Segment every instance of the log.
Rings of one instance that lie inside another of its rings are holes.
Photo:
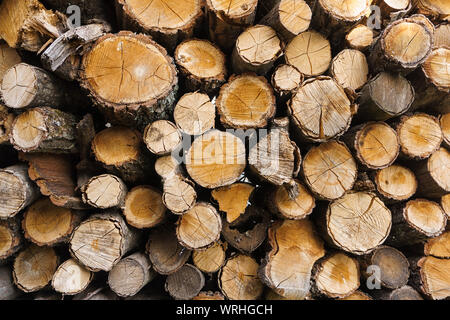
[[[114,211],[110,211],[100,214],[94,214],[80,224],[73,232],[70,239],[70,245],[69,250],[72,256],[75,258],[88,269],[92,271],[110,271],[120,260],[126,253],[133,249],[138,245],[140,234],[136,229],[132,229],[126,225],[125,221],[119,213]]]
[[[201,135],[208,131],[210,129],[215,127],[216,108],[207,95],[199,92],[193,92],[191,93],[187,93],[180,98],[174,110],[173,116],[178,129],[183,133],[194,136]]]
[[[69,209],[55,206],[48,198],[43,198],[33,203],[25,212],[22,222],[22,227],[24,232],[25,238],[38,245],[39,246],[53,246],[62,243],[67,242],[74,229],[78,226],[81,221],[82,216],[78,213]]]
[[[450,192],[450,177],[447,173],[447,169],[450,164],[450,151],[442,147],[431,155],[428,159],[421,161],[413,166],[412,168],[416,175],[418,182],[418,189],[417,194],[425,197],[434,198],[439,198]]]
[[[61,264],[53,275],[52,281],[51,283],[54,290],[64,295],[75,295],[80,293],[84,291],[92,281],[94,274],[90,271],[85,268],[81,265],[74,259],[70,258]]]
[[[443,136],[443,140],[444,144],[447,148],[448,149],[450,149],[450,111],[449,113],[443,114],[439,117],[439,122]]]
[[[178,43],[187,38],[191,38],[200,26],[203,19],[203,1],[198,0],[163,2],[143,1],[145,2],[125,0],[116,0],[116,11],[121,28],[125,30],[131,30],[148,34],[159,43],[163,44],[169,51],[173,51]]]
[[[179,270],[187,261],[191,255],[191,250],[184,247],[178,242],[175,229],[170,225],[163,225],[154,229],[151,229],[146,247],[146,251],[149,256],[150,260],[155,271],[161,274],[166,275],[171,274]]]
[[[206,13],[209,29],[209,39],[215,43],[225,51],[230,51],[233,47],[238,36],[248,27],[252,25],[255,19],[258,0],[245,0],[233,3],[233,0],[206,0]]]
[[[178,87],[178,81],[175,65],[172,58],[168,56],[166,50],[148,37],[142,34],[134,34],[127,31],[123,31],[117,34],[107,34],[98,39],[92,47],[90,51],[83,56],[81,78],[81,84],[90,94],[94,102],[106,116],[109,120],[121,124],[136,125],[141,128],[156,120],[167,118],[173,109]],[[112,69],[119,68],[120,72],[107,72]],[[119,50],[120,54],[116,54]]]
[[[195,266],[202,272],[210,274],[215,273],[221,269],[225,262],[226,256],[227,243],[219,240],[214,245],[209,248],[205,250],[195,250],[192,255],[192,259]]]
[[[411,11],[412,5],[411,0],[376,0],[373,5],[377,5],[380,9],[381,17],[379,18],[381,21],[383,26],[387,25],[391,22],[398,19],[403,17]]]
[[[266,127],[269,121],[274,117],[276,109],[276,102],[272,87],[264,77],[253,75],[255,74],[244,74],[230,77],[228,83],[222,86],[220,90],[220,94],[216,101],[217,111],[220,116],[220,120],[223,125],[228,128],[245,129]]]
[[[239,74],[248,72],[252,72],[261,75],[265,75],[273,68],[274,64],[283,53],[281,40],[279,39],[275,30],[268,26],[264,25],[254,25],[243,32],[237,39],[232,55],[232,67],[235,74]]]
[[[143,287],[153,280],[157,273],[152,268],[149,258],[143,253],[137,252],[122,259],[112,268],[108,275],[108,283],[112,291],[114,291],[119,297],[128,297],[136,295]]]
[[[279,64],[276,68],[272,75],[271,84],[277,96],[281,102],[285,102],[289,100],[298,88],[299,88],[303,81],[303,74],[298,71],[294,66],[286,64]]]
[[[407,112],[413,103],[415,92],[413,87],[409,81],[399,74],[381,72],[376,75],[362,88],[359,103],[359,111],[357,117],[359,121],[369,120],[382,121],[398,116]]]
[[[437,118],[428,114],[422,113],[414,113],[416,114],[402,116],[399,121],[396,128],[401,148],[402,156],[416,160],[422,160],[430,157],[435,152],[438,150],[443,140],[443,135]]]
[[[171,274],[167,277],[165,287],[166,291],[176,300],[189,300],[193,298],[198,295],[203,288],[205,283],[204,275],[194,265],[186,264],[174,273]]]
[[[395,164],[386,168],[376,171],[374,175],[374,181],[376,185],[376,189],[379,194],[381,199],[386,203],[402,201],[408,200],[410,198],[415,194],[418,184],[414,172],[408,168],[400,165]]]
[[[226,213],[226,220],[228,223],[232,223],[237,220],[240,216],[244,214],[247,207],[250,201],[250,199],[255,189],[253,185],[246,183],[238,182],[228,186],[222,187],[212,190],[211,195],[214,200],[218,203],[220,211]]]
[[[103,130],[96,134],[92,142],[92,151],[97,161],[101,163],[105,169],[122,178],[125,182],[134,183],[144,180],[145,175],[149,170],[149,164],[144,152],[144,146],[141,134],[136,130],[125,127],[112,127]]]
[[[317,297],[324,296],[330,298],[342,298],[347,297],[354,293],[360,286],[360,273],[358,260],[339,252],[332,254],[321,259],[317,262],[313,268],[312,277],[313,284],[311,289]]]
[[[393,300],[397,301],[404,300],[415,300],[413,301],[423,300],[422,296],[414,289],[410,286],[406,285],[402,287],[397,289],[385,291],[386,290],[381,290],[377,295],[380,300]]]
[[[183,88],[188,92],[198,91],[206,93],[210,95],[215,95],[226,80],[227,74],[227,70],[225,65],[226,61],[226,57],[220,49],[213,43],[209,41],[201,39],[189,39],[182,42],[176,49],[174,55],[175,60],[180,72]]]
[[[374,38],[374,34],[372,29],[363,24],[358,24],[349,31],[345,37],[346,43],[351,49],[359,50],[364,51],[370,47],[373,42]]]
[[[348,130],[354,113],[356,113],[356,107],[343,89],[336,81],[329,77],[318,77],[306,80],[298,90],[288,104],[288,111],[290,115],[295,132],[303,139],[314,142],[323,142],[341,135]]]
[[[23,243],[23,239],[18,218],[11,218],[7,220],[0,221],[0,262],[3,262],[7,259],[14,255],[20,250],[22,249]]]
[[[35,292],[47,286],[51,280],[57,268],[59,259],[52,247],[39,247],[33,244],[31,244],[17,255],[14,261],[13,268],[13,276],[14,282],[19,289],[27,293],[31,292]]]
[[[19,297],[22,293],[16,286],[14,283],[11,271],[11,268],[7,266],[1,266],[0,269],[0,300],[13,300]]]
[[[104,175],[95,176],[89,179],[87,183],[83,185],[81,189],[83,202],[93,207],[100,209],[106,209],[116,207],[121,207],[124,205],[125,197],[127,193],[127,187],[123,181],[116,176],[109,174],[102,174]]]
[[[282,39],[286,43],[299,34],[307,30],[310,25],[312,14],[311,8],[305,0],[281,0],[280,1],[276,1],[276,3],[266,15],[260,20],[259,24],[267,25],[273,28]]]
[[[450,47],[450,40],[448,36],[450,32],[450,24],[446,23],[442,23],[436,27],[434,34],[433,48],[441,47],[442,46],[446,46]]]
[[[81,24],[85,25],[91,23],[99,21],[103,23],[109,21],[111,17],[110,16],[111,13],[105,1],[99,0],[70,0],[70,3],[66,0],[42,0],[42,3],[47,7],[51,9],[56,10],[62,13],[70,13],[67,12],[70,5],[77,5],[80,9],[80,14]]]
[[[219,273],[218,280],[218,284],[221,291],[226,298],[230,300],[256,300],[263,294],[263,285],[258,277],[258,271],[259,265],[254,259],[249,256],[241,254],[236,254],[227,259],[227,260]]]
[[[22,62],[22,59],[18,53],[15,49],[8,46],[8,44],[7,44],[2,41],[0,41],[0,83],[3,78],[7,70],[16,65]]]
[[[278,294],[286,298],[294,300],[301,300],[306,298],[310,290],[310,283],[312,268],[316,261],[325,255],[325,251],[322,240],[316,234],[313,225],[307,218],[299,221],[287,220],[276,222],[269,230],[268,235],[269,243],[272,249],[266,256],[262,263],[259,273],[261,280]]]
[[[27,166],[23,164],[18,164],[0,170],[0,218],[5,219],[13,217],[36,200],[39,196],[39,192],[37,187],[31,180],[28,175]]]
[[[444,231],[447,223],[447,217],[442,208],[435,202],[424,199],[415,199],[409,201],[405,204],[396,205],[391,208],[393,225],[391,234],[387,242],[392,245],[396,246],[409,245],[422,242],[423,241],[430,237],[437,237]]]
[[[407,259],[402,252],[392,247],[386,246],[380,246],[369,254],[360,257],[359,260],[361,267],[363,277],[367,280],[371,276],[375,275],[375,281],[385,288],[392,289],[397,289],[406,285],[410,275],[408,258]],[[369,269],[370,266],[376,266],[379,270],[379,278],[376,274],[372,274],[373,270]]]
[[[344,49],[335,56],[331,62],[330,73],[339,85],[340,84],[344,89],[349,89],[355,91],[359,90],[363,86],[365,85],[368,80],[369,69],[365,55],[360,51],[352,49]]]
[[[450,218],[450,194],[446,194],[441,197],[441,206],[446,214],[447,214],[448,218]]]
[[[356,301],[363,300],[373,300],[372,298],[365,293],[361,291],[358,290],[356,291],[350,295],[344,298],[337,299],[340,300]]]
[[[166,120],[158,120],[146,126],[144,132],[143,139],[147,147],[153,154],[160,155],[167,155],[173,152],[180,145],[182,137],[175,124],[170,121]]]
[[[195,250],[207,249],[220,239],[220,233],[222,229],[222,224],[220,216],[215,208],[211,204],[204,202],[199,202],[193,206],[193,207],[180,217],[177,223],[176,233],[178,240],[182,246],[192,250],[197,249]]]
[[[123,213],[126,219],[127,223],[134,227],[139,229],[152,228],[162,223],[166,218],[166,212],[167,210],[163,203],[161,191],[151,186],[137,186],[129,191],[126,196],[123,211]]]
[[[40,50],[48,41],[56,38],[68,30],[68,24],[67,17],[60,13],[48,10],[37,0],[24,1],[6,0],[0,4],[0,38],[3,38],[11,48],[21,48],[29,51],[36,52]]]
[[[205,301],[216,300],[220,301],[221,300],[225,300],[224,296],[219,292],[215,292],[207,291],[209,292],[202,291],[195,297],[191,299],[194,300],[198,300]]]
[[[77,123],[75,116],[71,114],[47,107],[36,108],[26,111],[15,118],[12,127],[10,140],[12,145],[18,150],[26,152],[63,153],[77,153],[76,131],[75,127]]]
[[[119,300],[119,297],[112,291],[108,288],[103,286],[101,286],[94,284],[95,285],[91,285],[86,289],[82,292],[78,294],[73,297],[73,300]]]
[[[318,198],[326,200],[332,200],[337,199],[353,188],[357,177],[357,168],[355,160],[344,143],[337,141],[331,141],[323,143],[316,147],[311,148],[305,156],[302,166],[302,171],[306,184],[310,189]]]
[[[243,172],[246,166],[245,147],[244,143],[238,138],[230,133],[216,130],[212,130],[195,139],[187,153],[186,158],[186,168],[189,175],[196,183],[205,188],[213,189],[219,187],[229,185],[237,181]]]
[[[13,123],[16,116],[8,109],[4,106],[0,104],[0,145],[3,144],[9,144],[9,139],[11,132]],[[0,82],[1,80],[1,75],[0,77]]]
[[[431,238],[426,241],[423,246],[423,253],[427,256],[433,256],[437,258],[450,259],[450,249],[449,245],[450,241],[450,231],[445,231],[440,235],[434,238]]]
[[[308,77],[311,76],[317,76],[323,74],[328,69],[331,62],[331,49],[329,41],[319,33],[315,31],[306,31],[293,38],[285,48],[285,57],[286,63],[294,66],[303,74]],[[308,59],[303,59],[305,55]]]
[[[444,1],[421,0],[415,0],[414,3],[418,12],[429,16],[437,20],[443,20],[447,19],[448,21],[448,17],[450,10],[450,4]]]
[[[350,253],[357,255],[363,255],[371,252],[386,240],[391,230],[392,222],[391,212],[375,194],[368,192],[349,192],[339,199],[333,201],[320,211],[318,216],[316,216],[317,224],[321,230],[325,240],[331,245]]]
[[[423,257],[419,259],[414,259],[412,265],[412,285],[424,294],[434,300],[441,300],[450,296],[449,283],[450,285],[450,277],[448,273],[448,269],[450,266],[450,260],[446,259],[440,259],[429,256],[427,257]]]

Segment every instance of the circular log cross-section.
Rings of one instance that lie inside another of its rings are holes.
[[[291,100],[288,107],[289,111],[292,116],[293,123],[303,138],[315,142],[323,142],[343,134],[349,128],[352,118],[354,110],[351,102],[344,90],[336,81],[328,77],[318,77],[305,81]]]
[[[307,31],[300,34],[291,40],[285,49],[285,57],[287,63],[297,68],[300,72],[306,76],[315,76],[320,75],[327,70],[331,62],[332,57],[331,54],[331,49],[329,41],[319,33],[314,31]]]
[[[367,12],[372,1],[366,0],[345,0],[341,1],[337,0],[318,0],[316,11],[321,13],[325,15],[330,19],[321,21],[318,14],[316,18],[318,21],[318,23],[322,23],[325,25],[319,25],[324,29],[340,25],[344,26],[353,23],[362,19],[368,12]]]
[[[39,247],[33,244],[18,254],[14,261],[13,268],[13,276],[15,284],[24,292],[35,292],[45,287],[52,279],[58,265],[58,257],[53,248],[47,247]]]
[[[186,93],[178,102],[174,110],[174,114],[173,114],[175,122],[180,131],[192,136],[201,135],[210,129],[215,127],[216,108],[207,95],[199,92]]]
[[[184,86],[188,91],[193,92],[198,90],[210,94],[215,94],[226,80],[227,70],[225,65],[226,58],[222,51],[214,44],[206,40],[196,39],[190,39],[181,43],[177,48],[174,55],[176,63],[179,68],[184,81]]]
[[[223,132],[216,130],[212,130],[195,139],[186,156],[187,161],[186,166],[187,171],[192,179],[202,187],[213,189],[219,187],[231,184],[238,180],[245,168],[246,162],[245,145],[240,139],[230,133]]]
[[[401,201],[406,200],[413,196],[416,192],[418,183],[416,178],[413,172],[408,168],[395,164],[388,167],[377,171],[374,178],[377,190],[383,197],[389,200],[397,201]]]
[[[127,187],[121,179],[111,174],[104,174],[102,175],[93,177],[81,188],[83,201],[93,207],[103,209],[122,206],[127,192]]]
[[[222,227],[221,217],[213,206],[207,203],[198,203],[183,215],[178,222],[176,232],[181,245],[189,249],[205,249],[211,246],[215,242],[219,240]]]
[[[81,265],[74,259],[68,259],[58,267],[56,271],[53,276],[52,282],[52,286],[56,291],[65,295],[74,295],[79,293],[85,290],[92,280],[94,274],[90,271],[85,268]]]
[[[305,157],[302,165],[305,181],[313,193],[323,199],[332,200],[340,198],[344,193],[353,188],[357,177],[357,165],[352,155],[344,143],[336,141],[329,141],[311,149]]]
[[[406,157],[418,160],[424,159],[430,157],[434,152],[438,150],[443,140],[443,135],[438,120],[434,117],[430,115],[422,113],[418,113],[411,116],[405,116],[401,117],[400,122],[397,126],[397,131],[402,152]]]
[[[433,50],[423,64],[422,69],[426,77],[439,89],[445,92],[450,93],[450,72],[448,70],[450,63],[450,47],[440,47]]]
[[[390,233],[392,222],[391,212],[378,197],[373,194],[365,192],[348,193],[341,198],[330,203],[327,210],[325,225],[331,243],[347,252],[358,255],[361,255],[369,253],[384,242]]]
[[[419,195],[431,198],[439,198],[450,192],[450,176],[448,173],[448,168],[450,168],[450,151],[442,147],[435,152],[426,160],[422,161],[413,168],[418,181],[418,193]]]
[[[166,279],[165,288],[168,293],[176,300],[189,300],[193,298],[198,295],[203,288],[205,284],[205,279],[203,273],[194,266],[186,264],[174,273],[170,274]]]
[[[180,175],[175,175],[168,178],[164,181],[163,189],[163,193],[162,197],[163,203],[173,214],[178,215],[182,215],[188,210],[192,208],[196,202],[197,197],[197,193],[195,189],[195,184],[190,180]]]
[[[168,56],[165,50],[147,36],[141,34],[137,35],[129,32],[122,32],[116,35],[109,34],[98,39],[91,49],[83,58],[82,86],[89,91],[98,105],[102,107],[108,116],[112,113],[112,119],[121,123],[130,123],[144,125],[161,118],[167,117],[167,113],[172,109],[175,98],[178,79],[173,59]]]
[[[123,212],[129,224],[139,229],[150,228],[162,223],[165,217],[166,209],[162,200],[162,193],[156,188],[149,186],[138,186],[129,191],[129,192],[126,196]]]
[[[176,149],[181,142],[181,135],[177,128],[175,124],[167,120],[159,120],[150,124],[145,128],[143,138],[146,144],[148,149],[154,154],[159,155],[167,155]]]
[[[249,28],[238,37],[232,56],[233,71],[238,74],[248,72],[253,72],[264,76],[273,66],[275,62],[282,54],[282,43],[277,34],[271,27],[262,25],[256,25]]]
[[[428,256],[433,256],[438,258],[449,259],[450,257],[450,245],[449,247],[450,239],[450,230],[446,231],[439,236],[434,238],[431,238],[426,241],[424,245],[424,254]]]
[[[439,47],[446,46],[450,47],[450,37],[449,39],[448,35],[450,32],[450,24],[446,23],[444,23],[436,27],[434,34],[434,38],[433,47],[435,48]],[[1,78],[1,74],[0,72],[0,76]]]
[[[194,251],[192,255],[193,261],[196,267],[203,272],[208,273],[214,273],[220,270],[225,262],[226,254],[226,245],[218,241],[211,247],[205,250],[198,250]]]
[[[227,84],[221,87],[220,94],[216,101],[217,109],[223,126],[240,129],[257,128],[262,128],[267,126],[269,120],[275,115],[276,107],[276,102],[272,87],[264,77],[259,77],[253,74],[246,74],[238,76],[232,76]]]
[[[448,271],[450,267],[450,260],[446,259],[440,259],[433,257],[422,257],[417,263],[417,269],[419,286],[423,293],[430,297],[434,300],[441,300],[446,298],[450,296],[450,274]]]
[[[350,89],[354,91],[359,89],[367,82],[368,78],[369,68],[366,58],[364,54],[357,50],[349,49],[345,49],[337,54],[332,61],[330,71],[335,80],[345,89]]]
[[[360,24],[349,31],[345,38],[347,43],[350,48],[363,51],[369,47],[372,43],[374,38],[374,34],[372,29],[363,24]]]
[[[16,253],[22,248],[23,240],[22,235],[22,231],[20,227],[19,219],[11,218],[13,219],[3,220],[0,221],[0,261],[4,261]]]
[[[274,89],[278,96],[282,99],[290,99],[295,91],[299,88],[303,81],[303,75],[293,66],[285,64],[280,64],[275,70],[272,76],[271,83]]]

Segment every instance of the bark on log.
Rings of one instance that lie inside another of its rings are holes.
[[[340,84],[344,89],[349,89],[353,91],[357,91],[367,83],[368,79],[369,68],[367,62],[365,55],[360,51],[352,49],[344,49],[335,56],[331,62],[330,73],[339,85]]]
[[[380,10],[381,17],[379,18],[383,26],[387,25],[391,22],[404,17],[405,15],[409,13],[412,7],[411,0],[374,0],[373,4],[378,6]]]
[[[374,34],[372,29],[363,24],[358,24],[349,31],[345,37],[346,42],[348,46],[352,49],[361,50],[359,51],[364,51],[369,48],[372,44],[374,39]]]
[[[121,179],[111,174],[105,174],[93,177],[85,184],[81,187],[83,202],[93,207],[100,209],[106,209],[114,207],[121,207],[124,205],[125,197],[127,193],[127,187]]]
[[[74,259],[71,258],[60,264],[53,276],[51,284],[54,290],[64,295],[75,295],[84,291],[92,281],[94,274],[81,265]]]
[[[377,292],[375,295],[378,299],[383,300],[392,300],[396,301],[407,300],[415,300],[413,301],[423,300],[422,296],[414,289],[408,285],[406,285],[402,287],[397,289],[391,290],[381,290],[381,292]]]
[[[422,253],[427,256],[433,256],[437,258],[450,259],[450,231],[446,231],[438,236],[434,238],[428,239],[424,244]]]
[[[376,171],[374,175],[374,181],[376,185],[376,189],[380,196],[380,197],[385,203],[403,201],[412,197],[416,192],[418,184],[414,173],[409,168],[395,164],[386,168]]]
[[[143,139],[147,147],[153,154],[160,155],[167,155],[172,153],[180,144],[182,139],[181,134],[175,124],[170,121],[166,120],[158,120],[150,124],[145,128],[144,133]]]
[[[443,114],[439,117],[439,122],[443,136],[443,140],[444,144],[447,148],[448,149],[450,149],[450,111],[449,113]]]
[[[195,250],[192,255],[193,262],[196,267],[201,271],[205,273],[211,274],[216,272],[220,270],[225,263],[227,244],[226,242],[222,242],[219,240],[211,247],[205,250]]]
[[[16,116],[8,109],[4,106],[0,104],[0,145],[3,144],[9,144],[10,135],[12,128],[13,123]],[[0,76],[0,83],[1,81],[1,74]]]
[[[98,284],[95,284],[88,286],[88,288],[73,297],[73,300],[119,300],[119,297],[113,292],[108,288],[105,286],[99,286]]]
[[[427,296],[434,300],[441,300],[450,296],[450,277],[448,270],[450,267],[450,260],[446,259],[440,259],[428,256],[417,259],[411,259],[412,275],[411,284]]]
[[[174,299],[179,300],[189,300],[193,298],[198,295],[203,288],[205,284],[204,276],[194,265],[186,264],[174,273],[171,274],[167,277],[165,286],[166,290]]]
[[[226,220],[228,223],[232,223],[237,220],[240,216],[244,214],[247,207],[249,203],[251,197],[255,189],[255,188],[252,184],[238,182],[231,185],[214,189],[211,193],[212,198],[218,203],[219,209],[222,213],[223,211],[226,215]]]
[[[4,261],[17,253],[22,247],[23,243],[23,239],[20,227],[20,223],[18,218],[11,218],[4,221],[0,221],[0,262],[4,262]]]
[[[290,99],[300,86],[303,81],[303,74],[298,71],[294,66],[286,64],[280,64],[275,70],[272,75],[271,84],[277,96],[281,102],[285,102]]]

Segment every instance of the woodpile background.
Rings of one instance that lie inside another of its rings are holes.
[[[0,10],[0,299],[193,299],[197,300],[250,299],[334,299],[349,300],[448,299],[450,295],[450,156],[450,1],[443,0],[104,0],[2,0]],[[66,10],[71,4],[80,9],[81,26],[73,26],[73,11]]]

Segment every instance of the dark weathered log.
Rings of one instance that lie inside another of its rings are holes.
[[[175,272],[171,274],[167,277],[165,286],[166,290],[174,299],[181,300],[189,300],[193,298],[198,295],[203,288],[205,284],[204,276],[194,265],[186,264]]]

